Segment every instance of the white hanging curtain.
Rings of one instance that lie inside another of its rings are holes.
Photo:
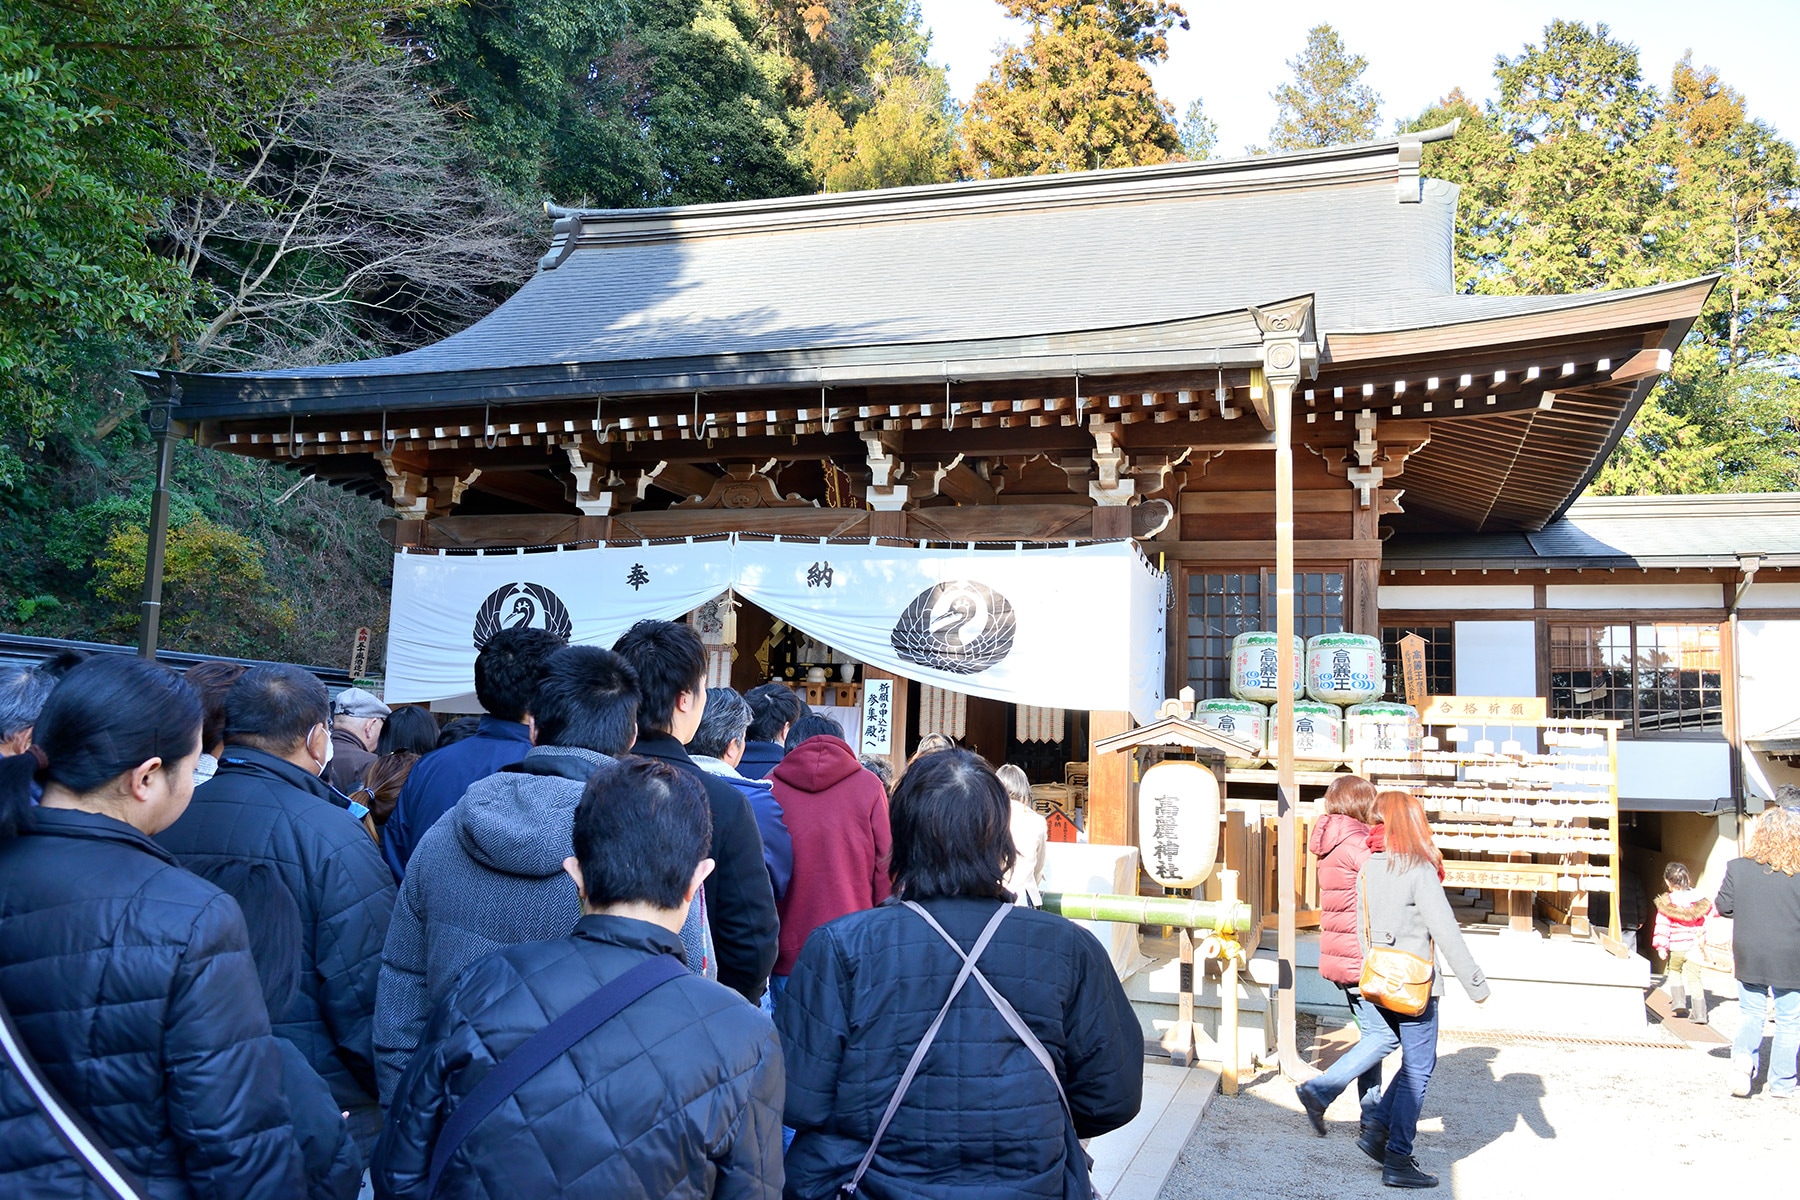
[[[476,651],[495,631],[526,626],[551,629],[574,643],[609,646],[639,618],[683,619],[731,590],[850,659],[935,687],[1008,702],[1069,709],[1128,711],[1141,721],[1153,720],[1163,687],[1165,580],[1130,542],[990,549],[940,548],[733,537],[540,553],[398,554],[395,560],[385,693],[390,704],[445,700],[470,694]],[[729,606],[701,631],[731,643]]]
[[[1059,708],[1020,705],[1016,707],[1016,739],[1022,743],[1046,742],[1051,743],[1060,743],[1065,739],[1066,721],[1066,710]]]
[[[920,695],[920,714],[919,729],[921,736],[932,733],[940,733],[959,741],[965,737],[967,724],[967,695],[930,685],[922,685]]]

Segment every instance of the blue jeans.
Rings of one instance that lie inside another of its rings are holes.
[[[1800,1055],[1800,989],[1756,987],[1739,982],[1741,1021],[1733,1046],[1733,1065],[1740,1070],[1746,1070],[1753,1078],[1759,1066],[1762,1037],[1769,1007],[1769,992],[1773,993],[1776,1028],[1771,1049],[1768,1082],[1770,1093],[1791,1095],[1797,1087],[1797,1059]]]
[[[1389,1129],[1387,1151],[1391,1154],[1404,1156],[1412,1153],[1416,1127],[1425,1094],[1436,1063],[1438,1032],[1438,999],[1433,996],[1420,1016],[1409,1017],[1376,1007],[1377,1012],[1398,1041],[1402,1054],[1402,1064],[1382,1095],[1374,1117]]]
[[[1346,987],[1344,991],[1359,1030],[1359,1041],[1340,1056],[1324,1073],[1302,1086],[1326,1108],[1355,1080],[1362,1105],[1362,1115],[1365,1122],[1374,1118],[1381,1098],[1382,1061],[1400,1045],[1398,1039],[1382,1016],[1379,1007],[1362,997],[1357,989]]]

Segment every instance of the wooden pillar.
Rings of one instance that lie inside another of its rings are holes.
[[[1353,506],[1353,536],[1357,541],[1369,543],[1371,556],[1359,556],[1351,562],[1349,632],[1380,637],[1379,606],[1380,547],[1379,528],[1379,499],[1366,506]]]
[[[1130,755],[1117,752],[1103,755],[1094,748],[1100,741],[1127,731],[1132,727],[1130,714],[1122,711],[1093,711],[1088,715],[1089,769],[1087,832],[1090,843],[1110,845],[1131,845],[1129,786]]]
[[[1104,504],[1093,509],[1093,536],[1097,539],[1122,539],[1131,537],[1131,509],[1125,506]]]

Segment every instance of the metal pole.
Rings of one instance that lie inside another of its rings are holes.
[[[1275,428],[1275,490],[1278,696],[1275,719],[1279,739],[1277,767],[1278,867],[1278,935],[1277,1052],[1284,1075],[1301,1079],[1311,1073],[1299,1060],[1296,1030],[1297,934],[1296,900],[1297,794],[1294,736],[1295,720],[1294,702],[1295,668],[1291,648],[1295,635],[1294,586],[1294,508],[1292,426],[1292,380],[1269,380]]]
[[[157,445],[156,479],[150,507],[145,578],[138,641],[139,656],[155,661],[159,631],[162,587],[169,506],[169,480],[172,468],[173,447],[177,436],[176,424],[172,418],[172,410],[180,401],[180,383],[171,382],[168,393],[152,401],[146,419]]]

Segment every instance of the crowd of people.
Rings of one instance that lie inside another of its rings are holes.
[[[554,1197],[1086,1196],[1090,1192],[1083,1140],[1128,1123],[1142,1103],[1142,1033],[1103,946],[1075,925],[1034,908],[1044,865],[1043,833],[1023,775],[950,744],[923,746],[894,781],[779,682],[747,693],[705,686],[706,651],[687,624],[645,620],[607,650],[524,629],[500,632],[477,655],[474,689],[485,715],[450,723],[352,687],[335,696],[302,668],[206,662],[183,676],[137,658],[72,656],[0,676],[0,1191],[37,1197]]]
[[[299,667],[205,662],[182,675],[136,658],[69,654],[0,676],[0,1190],[31,1197],[766,1197],[1087,1197],[1086,1139],[1130,1122],[1142,1103],[1142,1034],[1105,949],[1078,926],[1039,910],[1047,837],[1025,774],[928,735],[895,781],[786,687],[708,688],[704,647],[689,625],[645,620],[605,650],[528,629],[500,632],[478,654],[474,688],[486,715],[449,722],[351,687],[335,696]],[[1489,994],[1445,896],[1443,862],[1418,799],[1347,775],[1330,784],[1308,846],[1319,862],[1321,976],[1342,989],[1359,1041],[1297,1093],[1314,1131],[1353,1083],[1360,1101],[1357,1144],[1394,1188],[1436,1187],[1414,1154],[1420,1110],[1435,1066],[1444,960],[1475,1003]],[[1709,1010],[1700,963],[1709,920],[1730,917],[1742,1020],[1732,1053],[1733,1093],[1751,1095],[1771,1012],[1770,1094],[1793,1096],[1800,1043],[1800,792],[1762,814],[1713,896],[1670,862],[1653,935],[1680,1012],[1704,1024]]]

